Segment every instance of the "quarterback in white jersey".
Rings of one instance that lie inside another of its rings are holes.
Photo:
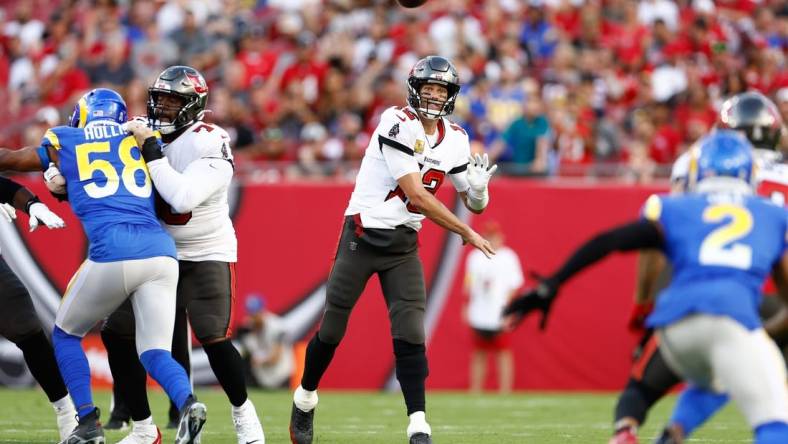
[[[410,106],[389,108],[381,114],[380,122],[372,136],[356,180],[356,185],[345,213],[346,217],[359,214],[364,227],[372,228],[389,229],[404,225],[418,231],[425,216],[412,204],[396,180],[409,173],[419,173],[424,189],[434,194],[448,176],[457,192],[462,193],[465,201],[470,187],[467,177],[467,171],[470,155],[470,148],[467,132],[444,117],[437,119],[434,133],[428,135],[417,115],[417,111]]]
[[[177,293],[177,314],[172,353],[185,369],[190,370],[186,324],[187,315],[194,334],[203,346],[212,369],[232,405],[232,416],[239,444],[256,443],[265,444],[264,433],[251,400],[247,396],[243,360],[231,342],[231,327],[235,290],[235,263],[237,259],[237,240],[229,214],[228,193],[234,170],[227,132],[220,127],[202,121],[207,101],[208,88],[201,74],[189,66],[172,66],[162,72],[149,90],[148,122],[133,120],[125,126],[139,141],[153,183],[160,198],[158,215],[176,243],[180,274]],[[108,318],[102,331],[118,396],[127,407],[136,427],[139,420],[151,417],[145,392],[146,381],[137,370],[127,338],[134,333],[124,306]],[[147,438],[129,442],[148,442]]]
[[[404,395],[409,422],[406,432],[410,444],[431,444],[431,430],[425,415],[425,381],[427,374],[424,323],[426,296],[422,266],[418,254],[418,232],[425,217],[455,233],[489,257],[494,253],[492,246],[452,213],[433,195],[448,176],[470,211],[481,213],[489,201],[487,185],[496,167],[488,168],[487,157],[471,156],[466,132],[444,117],[452,112],[460,87],[456,69],[447,59],[431,55],[417,62],[408,78],[409,106],[386,109],[365,153],[348,207],[333,267],[326,286],[326,306],[319,330],[307,346],[303,377],[294,395],[290,426],[291,443],[311,444],[313,439],[313,420],[316,406],[318,384],[345,332],[351,311],[371,276],[377,273],[387,303],[394,349],[396,374]]]

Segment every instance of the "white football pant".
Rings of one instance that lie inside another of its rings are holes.
[[[156,349],[171,350],[176,304],[176,293],[179,269],[177,261],[170,257],[154,257],[152,258],[101,263],[86,260],[79,269],[70,282],[57,313],[55,323],[59,328],[71,335],[82,337],[99,321],[104,319],[119,307],[127,298],[131,298],[136,323],[136,346],[139,356],[147,350]]]
[[[685,318],[658,331],[661,351],[668,365],[679,375],[704,388],[727,392],[737,405],[753,428],[765,423],[776,421],[788,422],[788,389],[786,385],[786,373],[784,361],[777,347],[762,328],[750,330],[731,318],[724,316],[697,314]]]

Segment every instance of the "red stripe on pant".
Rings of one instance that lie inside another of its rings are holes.
[[[648,341],[645,346],[642,353],[634,364],[632,370],[632,377],[636,380],[641,381],[647,366],[654,354],[658,352],[658,348],[659,342],[658,337],[655,333]]]
[[[233,323],[235,307],[236,293],[236,263],[229,263],[230,279],[230,295],[231,295],[229,320],[225,336],[228,339],[232,337],[233,331],[232,327]]]

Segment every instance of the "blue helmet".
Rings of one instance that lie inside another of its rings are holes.
[[[119,123],[125,123],[127,120],[127,108],[125,102],[121,96],[113,90],[105,88],[97,88],[90,91],[81,97],[75,106],[72,115],[70,116],[68,126],[79,128],[83,128],[90,122],[100,120],[107,120]]]
[[[739,179],[749,184],[753,184],[754,176],[753,146],[740,132],[732,130],[717,130],[702,138],[698,143],[699,151],[696,155],[694,169],[694,180],[697,184],[708,177],[727,177]]]

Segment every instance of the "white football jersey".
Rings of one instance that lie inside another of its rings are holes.
[[[231,174],[217,177],[194,175],[197,180],[206,181],[216,180],[209,185],[214,191],[186,214],[179,214],[163,201],[164,206],[158,212],[163,224],[176,241],[178,260],[199,261],[213,260],[227,262],[237,262],[237,241],[233,225],[229,215],[228,192],[232,176]],[[230,138],[225,130],[215,125],[201,122],[196,122],[182,134],[169,144],[164,145],[163,153],[174,170],[183,174],[190,165],[202,159],[213,162],[200,166],[214,169],[232,167],[232,154],[229,146]],[[157,189],[168,184],[157,184]]]
[[[365,152],[352,195],[344,215],[360,214],[363,226],[370,228],[391,229],[403,225],[419,230],[424,216],[408,203],[405,194],[398,186],[397,179],[409,173],[420,172],[425,188],[434,194],[448,175],[457,191],[464,192],[468,190],[467,169],[470,147],[467,134],[461,127],[444,118],[439,119],[436,134],[428,137],[414,109],[410,107],[391,107],[382,113],[380,121]]]

